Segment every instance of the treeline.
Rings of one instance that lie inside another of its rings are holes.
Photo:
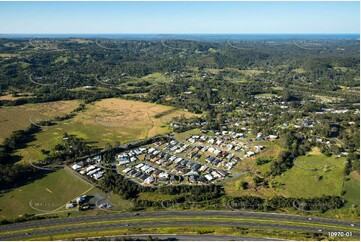
[[[31,123],[30,127],[24,130],[18,130],[13,132],[10,137],[4,139],[3,143],[4,144],[0,146],[0,164],[5,164],[10,162],[11,160],[11,155],[13,151],[22,147],[24,147],[25,144],[33,139],[33,135],[37,133],[41,130],[41,128],[32,124]]]
[[[272,211],[281,209],[286,208],[294,208],[301,211],[312,211],[325,212],[331,209],[337,209],[343,207],[345,203],[345,200],[338,196],[325,196],[313,198],[287,198],[280,196],[264,199],[259,197],[251,196],[245,196],[233,198],[228,201],[228,205],[235,209],[248,209],[268,211]]]
[[[28,143],[35,139],[34,135],[42,130],[41,126],[54,125],[53,121],[43,121],[36,125],[32,124],[26,129],[14,131],[9,137],[4,139],[3,143],[0,147],[0,163],[1,167],[0,172],[0,190],[5,190],[20,186],[46,174],[44,171],[36,168],[26,163],[14,163],[19,157],[12,154],[18,149],[26,147]],[[58,144],[55,148],[56,153],[53,157],[49,158],[51,156],[50,151],[42,150],[43,154],[49,156],[44,160],[50,163],[50,162],[58,160],[63,157],[59,155],[61,150],[66,147]],[[83,110],[86,107],[82,104],[69,114],[54,118],[54,122],[67,119],[74,117],[76,113]],[[67,148],[73,146],[72,151],[83,152],[82,146],[77,145],[76,139],[71,136]]]
[[[293,162],[296,157],[299,156],[305,155],[307,151],[309,151],[312,145],[312,143],[307,140],[302,134],[297,133],[293,131],[287,131],[283,136],[284,145],[287,149],[285,151],[281,152],[277,159],[272,163],[270,171],[267,175],[270,176],[276,176],[281,174],[289,169],[293,167]]]
[[[171,108],[171,109],[158,113],[153,117],[158,118],[160,118],[167,115],[172,113],[176,111],[178,109],[174,108]]]
[[[189,201],[204,201],[219,198],[224,195],[225,195],[225,192],[223,186],[219,185],[209,184],[211,185],[185,185],[169,186],[165,186],[158,188],[158,192],[162,194],[169,195],[183,195],[184,200]]]
[[[28,164],[1,164],[0,175],[0,190],[6,190],[26,184],[31,181],[38,177],[40,177],[45,174],[44,171],[38,169]]]
[[[17,218],[11,219],[4,219],[0,220],[0,225],[12,224],[13,223],[18,223],[37,220],[52,219],[57,218],[59,217],[55,215],[43,216],[36,216],[33,214],[25,214],[22,216]]]
[[[248,209],[264,211],[273,211],[286,208],[294,208],[301,211],[310,211],[325,212],[331,209],[337,209],[344,206],[345,200],[338,196],[325,196],[313,198],[287,198],[280,196],[265,199],[253,196],[245,196],[233,198],[226,198],[224,189],[222,185],[182,185],[157,187],[144,187],[118,174],[108,171],[103,180],[101,180],[100,185],[105,192],[113,192],[120,195],[125,199],[131,199],[136,209],[142,209],[148,207],[161,207],[169,203],[178,205],[182,207],[187,206],[199,206],[207,208],[212,207],[221,208],[218,206],[228,199],[227,205],[233,209]],[[163,202],[151,201],[144,199],[139,199],[138,196],[140,192],[156,192],[160,195],[175,195],[172,199]]]
[[[116,174],[110,171],[107,171],[102,180],[100,181],[100,185],[103,191],[108,192],[112,191],[116,194],[118,194],[124,198],[125,199],[136,199],[139,193],[142,192],[146,191],[150,191],[153,189],[151,188],[145,187],[138,184],[130,180],[119,174]]]
[[[85,110],[85,104],[80,104],[78,108],[75,109],[68,114],[61,116],[57,116],[50,120],[43,120],[35,124],[31,123],[29,127],[23,130],[19,130],[13,131],[10,137],[4,139],[3,143],[0,147],[0,164],[10,163],[12,159],[12,153],[17,149],[26,147],[26,144],[34,140],[34,135],[42,130],[42,126],[49,126],[54,125],[56,121],[62,121],[75,117],[76,113]],[[43,151],[44,155],[47,153]]]
[[[121,97],[125,94],[144,93],[149,91],[149,86],[148,88],[144,87],[133,88],[128,90],[122,90],[114,88],[108,91],[92,91],[91,95],[86,91],[70,91],[62,89],[56,88],[52,88],[44,87],[36,93],[36,97],[30,97],[22,98],[14,100],[0,100],[0,106],[14,106],[27,104],[32,103],[42,103],[58,101],[65,100],[77,100],[75,99],[84,100],[87,104],[99,100],[107,98]]]
[[[48,151],[42,150],[43,153],[47,155],[47,156],[44,161],[48,163],[56,162],[73,161],[77,158],[85,156],[94,153],[99,149],[91,146],[81,138],[79,138],[74,135],[69,135],[66,133],[64,133],[63,138],[63,144],[57,144],[54,148],[54,152],[50,153],[50,151]]]
[[[146,187],[139,184],[121,175],[114,172],[108,170],[105,175],[103,179],[99,183],[100,187],[106,192],[113,192],[120,195],[125,199],[133,199],[133,201],[137,201],[139,193],[144,192],[158,192],[164,195],[177,195],[177,202],[186,201],[205,201],[214,199],[222,197],[225,193],[223,186],[211,184],[212,185],[181,185],[157,187]],[[143,206],[145,201],[142,201]]]
[[[5,139],[2,145],[0,145],[0,163],[1,167],[0,172],[0,190],[5,190],[9,189],[25,184],[35,178],[43,175],[43,171],[35,168],[28,164],[19,163],[17,164],[13,164],[13,160],[17,158],[13,156],[13,152],[17,149],[24,147],[29,142],[33,140],[33,135],[41,130],[38,126],[32,125],[28,129],[22,130],[14,131],[11,136]]]

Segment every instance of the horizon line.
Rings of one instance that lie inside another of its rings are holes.
[[[344,32],[346,33],[0,33],[0,35],[28,35],[32,34],[53,35],[61,34],[66,35],[77,35],[81,34],[96,35],[101,35],[108,34],[110,35],[115,34],[134,35],[139,34],[146,35],[144,34],[151,35],[231,35],[229,34],[236,35],[234,34],[241,35],[257,35],[262,34],[273,35],[288,34],[293,35],[300,34],[317,35],[321,34],[330,35],[340,35],[347,34],[360,35],[360,33],[350,33]]]

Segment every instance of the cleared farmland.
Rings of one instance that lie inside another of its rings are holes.
[[[169,126],[166,124],[174,117],[183,115],[188,118],[196,114],[174,109],[173,107],[142,102],[112,98],[103,100],[90,104],[86,104],[86,110],[79,113],[73,118],[65,121],[60,122],[56,125],[47,127],[44,131],[36,135],[36,140],[29,143],[27,148],[17,150],[17,154],[25,158],[25,161],[41,159],[45,157],[40,150],[51,150],[54,146],[62,141],[62,137],[65,132],[75,135],[92,143],[92,145],[99,147],[105,147],[107,143],[112,144],[116,142],[124,143],[146,138],[165,133],[170,131]]]
[[[295,161],[295,166],[294,166],[283,174],[275,179],[280,185],[278,191],[286,196],[293,197],[318,197],[324,195],[331,195],[340,196],[342,190],[344,179],[345,158],[339,158],[327,157],[321,154],[322,155],[307,155],[298,157]]]
[[[0,142],[2,142],[5,138],[10,136],[13,131],[24,129],[30,126],[31,121],[50,119],[55,117],[64,115],[69,113],[79,106],[80,102],[81,101],[74,100],[70,101],[62,101],[45,103],[33,104],[29,104],[18,106],[0,107]]]

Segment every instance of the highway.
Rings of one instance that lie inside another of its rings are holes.
[[[138,239],[145,241],[147,241],[147,240],[150,235],[153,239],[156,238],[160,240],[165,240],[172,241],[176,240],[183,241],[276,241],[279,239],[261,238],[254,237],[238,236],[226,236],[216,235],[202,234],[204,235],[196,234],[135,234],[131,235],[108,236],[104,237],[109,238],[116,240],[123,239],[127,238]],[[90,237],[89,240],[99,240],[103,237]],[[82,239],[76,239],[79,240],[84,240]]]
[[[310,232],[320,232],[320,228],[324,233],[328,232],[341,231],[336,229],[323,228],[322,225],[347,226],[354,229],[359,227],[359,223],[332,219],[313,217],[306,217],[302,216],[271,213],[236,211],[159,211],[155,212],[147,212],[114,214],[109,214],[93,216],[83,216],[68,218],[54,219],[33,221],[4,225],[0,226],[0,233],[5,232],[14,231],[11,233],[0,235],[0,240],[26,239],[27,237],[38,236],[44,236],[74,232],[97,231],[133,227],[145,227],[200,226],[211,226],[234,227],[238,226],[247,227],[269,228]],[[270,219],[275,222],[279,220],[304,223],[302,227],[294,223],[289,225],[284,223],[265,223],[239,221],[217,221],[213,217],[225,217],[251,219]],[[182,219],[187,219],[187,217],[204,217],[204,220],[188,221],[182,221]],[[34,228],[44,228],[50,226],[60,226],[63,225],[63,228],[50,228],[46,230],[37,230]],[[87,225],[87,222],[97,222],[106,221],[113,223],[91,224]],[[136,219],[144,219],[143,221],[123,222],[122,220]],[[307,223],[319,223],[320,227],[314,227],[314,225],[307,226]],[[167,221],[166,217],[173,218],[180,219],[176,221]],[[146,218],[154,219],[160,217],[159,221],[147,221]],[[19,230],[34,229],[31,233]],[[353,236],[359,236],[359,232],[353,232]],[[207,217],[212,217],[213,219],[207,221]]]

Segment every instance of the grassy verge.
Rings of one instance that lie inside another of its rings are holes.
[[[222,228],[211,226],[206,226],[186,227],[178,226],[176,227],[148,228],[127,228],[108,230],[74,233],[70,233],[58,235],[50,236],[33,237],[29,240],[70,240],[78,238],[97,237],[106,236],[110,234],[113,236],[116,235],[127,235],[131,236],[133,234],[196,234],[200,235],[204,234],[222,236],[241,236],[269,238],[278,238],[290,240],[331,240],[332,238],[322,234],[309,233],[296,231],[288,231],[276,229],[252,228],[252,229],[240,227],[222,227]],[[356,237],[337,237],[336,240],[356,240]]]

